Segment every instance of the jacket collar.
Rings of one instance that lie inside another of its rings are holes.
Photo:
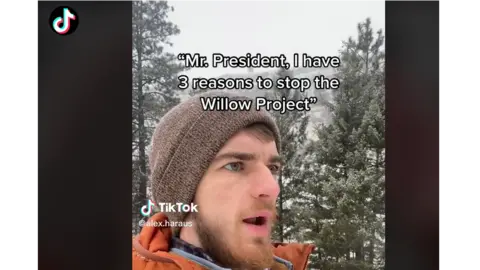
[[[179,264],[168,257],[167,255],[171,248],[170,245],[170,241],[173,235],[172,229],[168,227],[148,226],[144,226],[138,236],[133,238],[133,247],[140,256],[156,261],[174,263]],[[295,270],[301,270],[306,268],[310,254],[312,253],[315,247],[311,244],[289,243],[274,243],[272,247],[275,255],[277,257],[284,261],[290,262],[293,266]],[[157,213],[148,220],[146,224],[161,224],[168,219],[164,213]]]

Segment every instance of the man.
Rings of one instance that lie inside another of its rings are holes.
[[[164,116],[156,128],[152,141],[152,149],[150,157],[152,192],[156,204],[162,203],[196,205],[198,211],[156,213],[144,226],[140,234],[133,239],[133,270],[182,269],[198,270],[203,269],[306,269],[308,258],[315,246],[307,244],[280,244],[271,242],[271,230],[276,218],[275,203],[280,191],[276,177],[280,169],[280,139],[278,127],[268,112],[255,110],[253,104],[250,111],[203,111],[201,98],[219,96],[227,97],[231,100],[248,100],[248,98],[228,92],[213,91],[192,97],[175,107]]]

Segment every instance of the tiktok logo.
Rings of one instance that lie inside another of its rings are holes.
[[[72,8],[63,6],[57,8],[51,13],[49,21],[51,29],[56,33],[60,35],[67,35],[73,33],[76,29],[78,25],[79,20],[78,15]]]
[[[144,205],[141,209],[140,211],[142,215],[146,217],[151,215],[152,210],[152,206],[156,205],[155,204],[153,201],[149,200],[148,199],[147,205]]]

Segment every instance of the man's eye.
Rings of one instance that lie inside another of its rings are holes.
[[[240,162],[233,162],[235,163],[230,163],[224,166],[227,170],[234,171],[236,172],[241,170],[243,166],[241,165],[244,165]]]
[[[274,174],[278,174],[280,170],[280,166],[276,165],[270,165],[269,167],[272,173]]]

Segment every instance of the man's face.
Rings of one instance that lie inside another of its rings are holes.
[[[273,260],[271,241],[271,230],[276,217],[275,203],[280,190],[276,177],[280,168],[280,164],[275,142],[263,140],[257,135],[249,131],[241,131],[231,138],[218,153],[199,185],[195,198],[195,202],[198,206],[198,212],[193,217],[195,229],[202,248],[222,266],[234,268],[263,269],[272,266]]]

